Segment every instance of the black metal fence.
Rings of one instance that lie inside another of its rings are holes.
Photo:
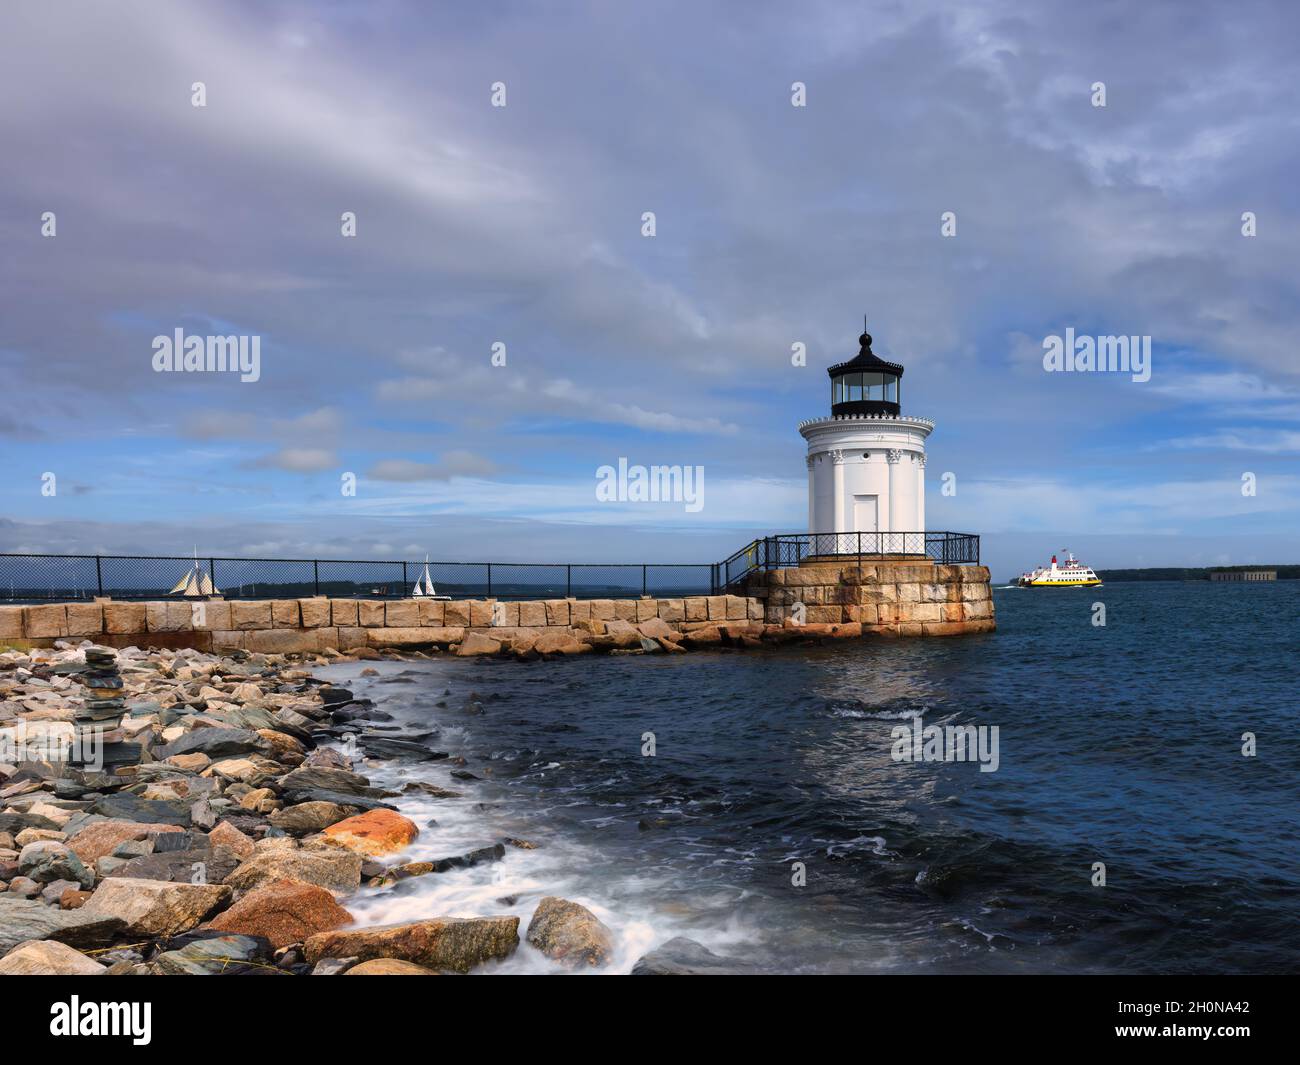
[[[711,593],[716,566],[708,564],[561,564],[262,559],[137,556],[0,554],[0,601],[86,600],[99,596],[128,600],[218,594],[226,598],[292,598],[317,595],[357,598],[396,598],[410,596],[427,573],[436,594],[462,598],[526,599],[704,595]]]
[[[922,558],[945,564],[979,564],[979,536],[970,533],[938,532],[783,534],[756,539],[721,563],[610,564],[429,562],[350,560],[245,559],[220,557],[0,554],[0,601],[86,600],[104,596],[121,600],[217,595],[230,599],[292,598],[315,595],[357,598],[403,598],[415,593],[417,580],[424,591],[456,598],[539,599],[572,597],[583,598],[670,597],[717,594],[755,570],[794,566],[812,557]],[[433,589],[423,588],[426,575]]]
[[[979,564],[979,535],[946,531],[924,532],[864,532],[784,534],[756,539],[716,567],[713,584],[720,589],[733,585],[753,571],[797,566],[803,561],[815,558],[908,559],[926,560],[942,564]]]

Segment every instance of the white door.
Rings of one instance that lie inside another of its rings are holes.
[[[854,521],[853,532],[878,532],[878,495],[854,495]]]

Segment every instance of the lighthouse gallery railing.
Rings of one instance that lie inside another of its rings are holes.
[[[732,586],[754,571],[798,566],[802,562],[819,558],[840,560],[857,558],[868,559],[924,560],[946,565],[979,563],[979,535],[947,531],[922,532],[853,532],[782,534],[755,539],[715,567],[714,586],[719,590]]]

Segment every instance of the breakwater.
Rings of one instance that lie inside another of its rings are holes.
[[[207,652],[242,651],[279,654],[352,653],[369,648],[448,649],[462,655],[512,655],[524,658],[609,651],[674,653],[699,648],[863,636],[944,636],[991,631],[994,623],[987,568],[911,563],[856,564],[819,562],[751,574],[742,595],[620,599],[556,599],[536,601],[401,599],[384,601],[318,597],[266,600],[185,599],[145,602],[96,601],[0,607],[0,641],[40,648],[68,638],[89,638],[108,646],[188,647]]]

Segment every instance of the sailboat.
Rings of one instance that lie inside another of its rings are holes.
[[[412,592],[413,597],[449,600],[450,596],[441,595],[437,594],[429,572],[429,561],[427,553],[426,556],[423,572],[417,579]]]
[[[189,597],[211,596],[220,594],[209,575],[203,571],[197,558],[196,548],[193,566],[177,583],[167,594],[172,595],[183,595]]]

